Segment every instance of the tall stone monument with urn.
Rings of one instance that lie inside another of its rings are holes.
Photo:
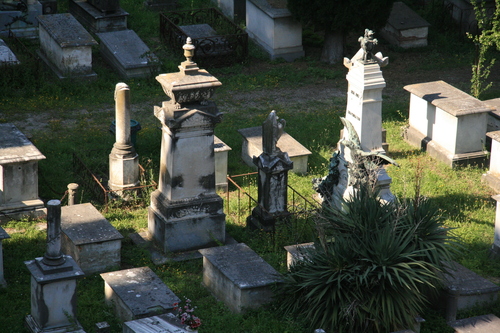
[[[192,60],[194,48],[189,37],[184,46],[186,61],[182,62],[177,73],[161,74],[155,78],[162,86],[164,91],[171,99],[162,103],[161,107],[155,106],[154,113],[162,125],[162,137],[160,163],[160,171],[158,189],[152,193],[150,206],[148,210],[148,231],[151,237],[164,252],[180,252],[209,247],[225,241],[225,215],[223,211],[223,199],[215,192],[214,128],[222,116],[214,102],[209,100],[221,83],[205,70],[199,68]]]

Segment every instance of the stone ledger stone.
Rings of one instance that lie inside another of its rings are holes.
[[[103,272],[114,267],[119,267],[121,260],[121,242],[123,237],[99,211],[91,203],[86,203],[69,206],[65,206],[61,208],[62,213],[61,217],[62,221],[62,246],[63,252],[73,257],[86,274],[92,274],[98,272]]]
[[[248,308],[257,308],[271,300],[273,295],[271,284],[280,283],[282,279],[278,272],[266,262],[244,243],[238,244],[230,245],[199,250],[203,257],[203,285],[216,297],[227,305],[231,311],[238,313],[243,312]]]
[[[185,325],[182,325],[180,320],[175,315],[171,313],[166,314],[144,318],[126,322],[123,325],[123,333],[183,333],[194,332],[191,330],[184,329]]]
[[[500,318],[492,314],[478,316],[449,322],[448,325],[455,329],[455,333],[496,333],[500,332]]]

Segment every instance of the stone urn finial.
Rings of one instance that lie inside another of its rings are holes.
[[[183,47],[184,51],[184,55],[186,58],[187,62],[192,63],[193,63],[192,58],[194,55],[195,46],[192,43],[192,41],[190,37],[187,37],[186,44],[185,43]]]

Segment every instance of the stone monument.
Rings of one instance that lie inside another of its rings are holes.
[[[31,274],[31,312],[26,318],[27,327],[34,333],[65,332],[84,333],[76,317],[77,303],[76,280],[84,276],[83,272],[76,263],[71,256],[64,255],[61,250],[61,204],[59,200],[50,200],[47,204],[47,247],[44,256],[25,262]]]
[[[156,77],[165,92],[171,99],[162,103],[161,107],[155,106],[154,114],[162,123],[162,139],[160,161],[160,171],[158,189],[152,193],[150,206],[148,210],[148,229],[150,237],[166,252],[180,252],[212,246],[225,241],[225,217],[222,198],[215,193],[214,128],[222,116],[214,102],[208,100],[222,83],[205,70],[200,69],[192,60],[194,48],[189,37],[184,47],[186,59],[179,67],[180,71],[176,73],[162,74]]]
[[[4,277],[3,257],[3,253],[2,242],[4,239],[10,238],[10,237],[6,231],[0,226],[0,287],[6,287],[7,284]]]
[[[279,119],[275,111],[272,111],[262,125],[262,148],[263,152],[259,157],[254,156],[253,161],[258,169],[258,206],[254,208],[251,215],[247,219],[247,225],[251,228],[255,228],[267,230],[273,230],[277,219],[286,219],[290,214],[287,209],[287,199],[288,171],[293,168],[293,163],[286,152],[282,152],[277,146],[277,142],[283,133],[286,122],[282,119]]]
[[[116,128],[115,133],[116,141],[109,156],[109,177],[108,186],[117,196],[123,196],[123,190],[139,185],[139,167],[138,156],[131,141],[130,116],[130,88],[124,83],[117,83],[115,90],[115,108]]]

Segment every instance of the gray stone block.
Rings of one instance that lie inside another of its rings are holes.
[[[496,333],[500,332],[500,318],[499,318],[492,314],[487,314],[489,315],[485,315],[474,317],[453,321],[448,323],[448,325],[455,329],[455,333]]]
[[[90,4],[87,1],[71,0],[69,2],[69,12],[84,26],[92,33],[115,31],[123,30],[127,29],[127,17],[129,13],[120,8],[110,13],[105,13]]]
[[[123,333],[181,333],[194,332],[184,329],[185,325],[182,325],[179,319],[172,313],[166,314],[125,322],[123,326]]]

